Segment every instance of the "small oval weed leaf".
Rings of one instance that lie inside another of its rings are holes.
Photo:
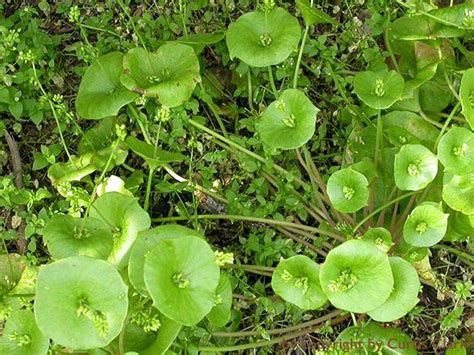
[[[440,139],[438,147],[438,157],[446,170],[456,175],[462,175],[470,173],[474,171],[474,133],[465,128],[459,127],[453,127]]]
[[[145,260],[144,255],[155,247],[160,240],[170,238],[175,238],[183,236],[196,236],[202,238],[202,235],[198,232],[192,229],[179,225],[163,225],[152,229],[140,232],[137,239],[132,246],[128,267],[128,274],[131,282],[135,289],[145,296],[149,296],[147,291],[144,279],[144,270]]]
[[[381,306],[388,298],[392,291],[394,282],[388,256],[374,245],[374,244],[360,240],[350,240],[331,250],[328,254],[325,261],[321,266],[320,279],[323,291],[327,296],[330,302],[336,307],[348,311],[358,313],[365,313]]]
[[[159,240],[155,248],[146,254],[144,273],[146,287],[158,310],[174,321],[188,326],[195,325],[205,317],[215,305],[216,291],[220,277],[219,268],[215,262],[214,254],[208,244],[203,239],[189,235],[181,237]]]
[[[462,111],[464,116],[470,127],[474,130],[474,68],[470,68],[464,72],[461,82],[460,90],[459,94],[462,107]]]
[[[378,72],[366,71],[357,73],[354,78],[354,90],[360,100],[369,106],[375,109],[385,109],[390,107],[397,101],[401,99],[404,87],[404,80],[402,76],[395,71],[383,72]]]
[[[266,67],[272,65],[276,65],[287,59],[293,51],[297,49],[301,34],[301,29],[298,20],[282,8],[277,7],[265,14],[264,12],[251,12],[243,15],[230,25],[226,34],[226,41],[230,56],[232,58],[236,57],[252,67]]]
[[[319,278],[320,266],[316,263],[307,257],[302,255],[298,255],[287,259],[281,260],[273,274],[271,284],[274,292],[288,302],[292,303],[305,310],[315,309],[319,309],[327,302],[327,298],[322,290]]]
[[[368,181],[364,175],[350,168],[344,168],[332,174],[327,183],[327,192],[334,207],[339,211],[346,213],[350,213],[355,212],[366,206],[367,206],[369,196]]]
[[[447,205],[453,209],[453,210],[461,212],[467,215],[474,215],[474,173],[472,173],[460,176],[445,172],[443,179],[443,187],[442,196]]]
[[[388,252],[393,245],[392,235],[387,229],[380,227],[372,228],[371,226],[367,231],[362,238],[364,241],[368,241],[374,243],[381,251]]]
[[[216,295],[215,299],[214,306],[211,310],[206,317],[214,327],[222,327],[226,325],[229,321],[231,317],[231,312],[233,296],[232,293],[232,287],[229,279],[225,274],[221,274],[220,280],[216,290]]]
[[[151,226],[151,221],[147,212],[142,209],[136,198],[115,192],[109,192],[99,197],[93,204],[90,213],[91,217],[101,220],[113,228],[114,246],[108,260],[113,264],[120,268],[127,265],[130,249],[135,241],[139,232],[147,229]]]
[[[419,301],[418,296],[420,289],[420,283],[417,272],[413,266],[407,261],[399,257],[391,257],[389,258],[394,280],[394,285],[393,290],[388,299],[383,305],[376,309],[367,313],[373,319],[380,322],[390,322],[401,318],[407,314]]]
[[[428,247],[434,245],[442,240],[446,232],[448,223],[448,216],[450,215],[444,213],[432,205],[427,204],[418,206],[412,211],[405,222],[403,230],[403,235],[406,242],[411,245],[418,247]]]
[[[427,148],[418,144],[405,144],[395,156],[394,167],[394,177],[396,186],[401,190],[408,191],[416,191],[424,188],[435,179],[438,171],[438,161],[436,156]]]
[[[36,324],[34,314],[30,310],[22,309],[13,312],[6,322],[0,340],[0,353],[7,355],[44,355],[48,353],[49,345],[49,340],[40,330]]]
[[[81,256],[77,256],[60,260],[42,267],[38,275],[34,308],[36,320],[39,327],[44,334],[60,345],[74,349],[89,349],[107,346],[119,334],[125,320],[128,307],[127,288],[117,270],[108,262]]]
[[[87,119],[99,119],[111,116],[116,116],[121,108],[127,104],[135,100],[139,95],[128,90],[121,85],[120,78],[122,71],[123,54],[116,52],[112,52],[99,57],[86,71],[80,85],[76,101],[77,114],[81,117]]]
[[[20,255],[12,253],[0,255],[0,299],[14,289],[18,284],[26,267],[25,261]]]
[[[112,250],[113,244],[113,238],[111,230],[104,222],[98,219],[89,217],[87,218],[77,218],[67,215],[56,215],[46,222],[42,234],[50,253],[53,258],[57,260],[77,255],[88,256],[93,258],[106,259]]]
[[[308,141],[314,135],[316,118],[319,111],[306,96],[303,92],[295,89],[289,89],[284,91],[278,99],[270,104],[263,114],[261,118],[257,123],[257,130],[263,142],[268,146],[275,149],[292,149],[300,147]]]
[[[163,105],[170,107],[180,106],[191,97],[193,91],[197,83],[201,81],[200,74],[200,68],[198,59],[192,47],[184,44],[176,43],[168,43],[163,45],[154,53],[148,52],[142,48],[133,48],[124,56],[123,65],[123,73],[120,80],[123,85],[131,91],[150,97],[155,97]]]
[[[150,168],[155,169],[159,166],[169,163],[174,162],[180,162],[185,160],[187,158],[185,156],[179,153],[175,152],[169,152],[157,147],[156,148],[152,145],[140,140],[137,138],[132,136],[128,136],[126,140],[127,146],[135,153],[145,160],[150,167]]]

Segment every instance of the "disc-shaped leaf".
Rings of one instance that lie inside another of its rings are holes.
[[[100,57],[87,69],[81,82],[76,100],[76,105],[77,113],[80,117],[88,119],[99,119],[111,116],[116,116],[122,107],[136,99],[139,95],[124,88],[120,82],[120,77],[122,70],[123,55],[118,52],[112,52]]]
[[[294,89],[288,89],[283,92],[279,99],[271,103],[265,111],[260,119],[257,123],[257,130],[263,142],[270,147],[276,149],[292,149],[300,147],[308,141],[314,135],[316,118],[319,111],[306,96],[305,94],[298,90]]]
[[[450,173],[445,173],[443,179],[443,187],[442,196],[447,205],[453,209],[453,210],[461,212],[467,215],[474,215],[474,173],[463,175],[453,175]]]
[[[369,196],[368,181],[364,175],[350,168],[344,168],[332,174],[327,183],[327,192],[332,205],[339,211],[347,213],[355,212],[367,205]]]
[[[340,24],[331,17],[322,11],[311,6],[310,2],[307,0],[296,0],[296,5],[301,14],[304,19],[306,25],[309,26],[325,23],[327,23],[338,26]]]
[[[117,270],[109,263],[105,261],[81,256],[77,256],[60,260],[42,267],[38,275],[34,308],[36,320],[39,327],[44,334],[60,345],[74,349],[89,349],[103,347],[110,343],[121,331],[127,312],[128,307],[127,288]]]
[[[463,175],[474,171],[474,133],[465,128],[459,127],[453,127],[440,139],[438,147],[438,157],[445,169],[445,170],[457,175]]]
[[[388,256],[374,245],[374,244],[360,240],[350,240],[331,250],[328,254],[325,261],[321,266],[320,277],[322,288],[332,304],[337,308],[357,313],[365,313],[375,309],[382,305],[388,298],[392,291],[394,282]]]
[[[139,232],[150,228],[151,221],[147,212],[143,210],[135,198],[115,192],[110,192],[99,197],[93,204],[90,212],[90,216],[101,220],[114,229],[114,236],[115,240],[112,252],[109,257],[109,261],[120,268],[124,266],[128,261],[130,249],[135,241]]]
[[[319,278],[320,266],[316,263],[307,257],[302,255],[298,255],[285,260],[281,260],[277,267],[273,273],[271,284],[274,292],[285,300],[296,305],[305,310],[321,308],[326,302],[327,298],[322,290]]]
[[[0,339],[0,353],[7,355],[40,355],[47,354],[49,346],[49,340],[38,328],[36,324],[34,314],[29,310],[24,309],[13,312],[11,316],[7,320]]]
[[[470,68],[464,72],[461,82],[460,91],[459,95],[462,107],[462,111],[464,116],[472,129],[474,130],[474,68]]]
[[[417,272],[413,266],[407,261],[399,257],[391,257],[389,258],[394,280],[393,290],[388,299],[383,305],[367,313],[373,319],[380,322],[391,322],[404,316],[419,302],[418,295],[420,288],[420,283]]]
[[[203,239],[192,236],[159,240],[155,248],[146,255],[144,273],[146,287],[158,310],[171,319],[181,324],[190,326],[198,323],[209,313],[215,304],[216,292],[220,277],[219,268],[215,262],[214,254],[209,246]]]
[[[393,245],[392,236],[390,232],[386,229],[381,227],[372,228],[371,226],[367,231],[362,238],[364,241],[368,241],[374,243],[381,251],[388,252]]]
[[[77,218],[67,215],[56,215],[47,221],[43,230],[43,237],[46,243],[51,256],[55,259],[61,259],[76,255],[89,256],[95,258],[106,259],[112,250],[113,244],[113,237],[110,227],[101,220],[92,217],[82,218]]]
[[[279,64],[288,58],[292,52],[297,50],[301,34],[301,29],[297,19],[282,8],[277,7],[266,14],[262,12],[250,12],[238,18],[236,22],[232,23],[229,27],[226,36],[226,41],[230,56],[232,58],[236,57],[252,67],[265,67]]]
[[[214,327],[222,327],[226,325],[229,321],[231,317],[231,310],[233,297],[232,292],[232,287],[229,279],[226,275],[222,274],[218,285],[216,291],[216,295],[215,304],[211,311],[207,315],[206,317]]]
[[[198,59],[192,47],[178,43],[168,43],[163,45],[154,53],[148,52],[142,48],[133,48],[124,56],[123,65],[123,73],[120,80],[125,87],[134,92],[150,97],[154,97],[158,99],[161,104],[170,107],[180,106],[191,97],[196,84],[200,81],[200,68]]]
[[[444,213],[434,206],[432,205],[425,204],[416,207],[410,214],[405,222],[403,230],[403,235],[406,242],[411,245],[418,247],[429,247],[441,241],[445,234],[447,229],[449,215]]]
[[[200,233],[192,229],[179,225],[172,224],[168,225],[164,225],[148,230],[140,232],[137,239],[133,245],[130,254],[128,269],[129,278],[135,289],[145,296],[148,296],[148,292],[145,285],[144,276],[145,255],[150,251],[155,248],[158,242],[163,239],[171,238],[175,238],[183,236],[192,236],[203,237]]]
[[[354,79],[354,90],[360,100],[369,106],[376,109],[385,109],[390,107],[397,101],[401,99],[404,87],[404,80],[402,76],[395,71],[383,72],[364,71],[357,74]]]
[[[401,147],[400,151],[396,154],[394,164],[394,177],[396,186],[401,190],[415,191],[425,188],[429,183],[433,181],[437,174],[438,168],[438,164],[437,157],[427,148],[418,144],[407,144]]]

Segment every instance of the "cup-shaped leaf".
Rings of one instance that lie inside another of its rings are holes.
[[[238,18],[237,21],[230,25],[226,34],[226,41],[230,56],[232,58],[236,57],[252,67],[266,67],[272,65],[276,65],[287,59],[293,51],[296,51],[301,35],[301,29],[297,19],[282,8],[277,7],[267,13],[261,12],[250,12]]]
[[[175,162],[179,162],[185,160],[186,158],[185,156],[179,153],[175,152],[169,152],[157,147],[156,148],[151,144],[142,141],[133,136],[129,136],[126,140],[127,146],[135,153],[144,159],[150,167],[150,168],[155,169],[159,166],[168,163]]]
[[[429,249],[425,247],[416,247],[409,244],[402,238],[395,246],[395,253],[411,263],[422,261],[428,254]]]
[[[24,309],[13,312],[11,316],[7,320],[0,339],[0,354],[17,355],[44,355],[48,353],[49,345],[49,340],[40,330],[36,324],[34,314],[29,310]]]
[[[93,204],[91,209],[90,216],[101,220],[113,228],[114,238],[114,246],[108,260],[112,263],[120,268],[127,265],[130,249],[135,241],[139,232],[150,228],[151,221],[147,212],[143,210],[135,198],[115,192],[110,192],[99,197]]]
[[[203,237],[200,233],[192,229],[179,225],[171,224],[169,225],[164,225],[148,230],[139,233],[138,237],[131,250],[128,268],[129,279],[134,287],[138,291],[144,296],[148,296],[148,291],[147,291],[144,279],[144,270],[145,260],[144,256],[149,251],[155,248],[160,240],[170,238],[175,238],[185,236],[192,236]]]
[[[394,177],[396,186],[401,190],[416,191],[424,188],[435,179],[438,169],[438,161],[436,156],[427,148],[418,144],[407,144],[401,147],[400,151],[396,154],[394,164]]]
[[[472,129],[474,130],[474,67],[465,71],[461,81],[460,92],[459,94],[462,107],[462,111],[464,116]]]
[[[405,222],[403,230],[403,235],[406,242],[411,245],[418,247],[428,247],[434,245],[440,241],[441,241],[445,234],[447,229],[449,215],[444,213],[434,206],[433,205],[425,204],[416,207],[410,214]]]
[[[214,254],[208,244],[203,239],[191,235],[175,238],[159,240],[155,248],[146,254],[144,273],[145,283],[149,293],[159,311],[169,318],[184,325],[195,325],[207,315],[215,305],[216,291],[220,277],[220,271],[215,261]]]
[[[404,87],[404,80],[402,76],[395,71],[379,72],[366,71],[356,74],[354,81],[354,90],[360,100],[369,106],[376,109],[385,109],[390,107],[397,101],[401,99]]]
[[[98,58],[86,71],[81,82],[76,100],[76,104],[77,114],[81,117],[87,119],[99,119],[111,116],[116,116],[122,107],[136,99],[139,95],[124,88],[120,82],[120,77],[122,72],[123,54],[116,52],[112,52]]]
[[[307,310],[320,308],[327,302],[327,298],[322,290],[319,278],[320,266],[316,263],[307,257],[302,255],[298,255],[285,260],[281,260],[273,274],[271,284],[274,292],[285,300],[296,305],[301,308]]]
[[[328,254],[325,261],[321,266],[320,277],[322,288],[332,304],[337,308],[357,313],[366,313],[379,307],[387,300],[393,289],[394,282],[388,256],[372,243],[359,240],[350,240],[331,250]]]
[[[393,245],[392,235],[387,229],[380,227],[372,228],[371,226],[364,235],[362,239],[373,243],[381,250],[387,253]]]
[[[36,320],[39,328],[44,334],[60,345],[74,349],[91,349],[106,346],[120,333],[126,317],[128,307],[127,288],[117,270],[109,263],[105,261],[81,256],[76,256],[57,261],[42,267],[38,275],[34,308]]]
[[[394,285],[393,290],[388,299],[383,305],[367,313],[373,319],[380,322],[391,322],[404,316],[419,302],[418,295],[420,288],[420,283],[417,272],[413,266],[407,261],[399,257],[391,257],[389,258],[394,280]]]
[[[474,215],[474,173],[463,175],[456,175],[446,172],[443,178],[443,187],[442,196],[447,205],[454,210],[461,212],[467,215]]]
[[[465,128],[459,127],[453,127],[440,139],[438,147],[438,157],[446,170],[456,175],[463,175],[474,171],[474,133]]]
[[[232,287],[229,279],[226,275],[222,274],[218,285],[216,291],[216,295],[215,304],[211,311],[207,315],[206,317],[214,327],[222,327],[226,325],[229,321],[231,317],[231,310],[233,297],[232,292]]]
[[[48,250],[53,258],[58,260],[72,256],[79,255],[102,259],[106,259],[112,251],[113,243],[113,237],[110,227],[101,220],[92,217],[82,218],[77,218],[67,215],[56,215],[47,221],[43,230],[43,237],[47,245]]]
[[[168,43],[163,45],[154,53],[148,52],[142,48],[133,48],[124,56],[123,65],[123,73],[120,80],[125,87],[131,91],[150,97],[155,97],[163,105],[170,107],[174,107],[179,106],[189,99],[196,85],[200,80],[200,68],[198,59],[192,47],[184,44],[176,43]]]
[[[316,117],[319,111],[306,96],[305,94],[298,90],[294,89],[286,89],[277,100],[271,103],[265,111],[260,119],[257,123],[257,130],[263,142],[270,147],[276,149],[292,149],[300,147],[306,143],[314,134],[315,128]]]
[[[327,191],[332,205],[339,211],[346,213],[356,212],[367,205],[369,196],[368,181],[364,175],[350,168],[344,168],[332,174],[327,183]]]
[[[309,26],[325,23],[327,23],[338,26],[340,24],[331,17],[322,11],[311,6],[310,2],[307,0],[296,0],[296,5],[301,14],[304,19],[306,25]]]

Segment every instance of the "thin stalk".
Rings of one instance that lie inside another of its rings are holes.
[[[279,231],[286,236],[291,239],[298,243],[299,243],[305,246],[309,249],[320,255],[325,256],[327,255],[327,253],[308,242],[285,229],[280,227],[277,227],[278,232]]]
[[[434,249],[438,249],[445,250],[461,258],[474,262],[474,256],[470,254],[463,252],[455,248],[446,245],[440,244],[438,244],[431,247]]]
[[[438,122],[435,121],[430,118],[421,110],[418,112],[423,119],[427,122],[433,125],[438,128],[442,129],[443,125]]]
[[[121,35],[110,30],[100,28],[84,24],[81,23],[81,26],[84,28],[89,29],[94,31],[103,32],[119,37],[121,37]]]
[[[304,31],[303,36],[300,47],[299,53],[297,59],[293,80],[293,88],[296,89],[298,84],[299,71],[303,54],[305,44],[309,30],[309,26],[306,26]]]
[[[154,168],[150,167],[149,168],[149,172],[147,182],[146,193],[145,195],[144,210],[148,212],[151,193],[152,181],[155,170]]]
[[[249,70],[247,72],[248,92],[248,103],[249,107],[252,112],[254,111],[253,100],[253,89],[251,76],[251,72],[250,67]]]
[[[390,57],[396,71],[400,74],[401,74],[400,67],[399,69],[398,63],[396,59],[393,51],[391,46],[388,34],[388,30],[386,27],[384,30],[384,40],[386,49],[390,52],[389,53]]]
[[[147,48],[135,25],[133,18],[129,13],[122,0],[118,0],[118,2],[123,11],[128,18],[131,24],[135,34],[139,40],[142,46],[146,51],[147,49]]]
[[[272,91],[276,100],[277,98],[278,100],[279,94],[274,81],[273,72],[271,66],[269,66],[267,67],[268,71],[268,74],[271,87]]]
[[[433,151],[434,150],[435,152],[441,139],[444,133],[449,125],[455,114],[459,108],[461,104],[460,102],[457,102],[453,109],[449,115],[441,129],[440,133],[439,133],[435,143]]]
[[[127,106],[132,116],[136,121],[139,125],[140,129],[145,140],[147,144],[152,144],[151,139],[149,135],[149,133],[145,126],[144,126],[141,118],[138,112],[135,107],[131,104],[128,104]]]
[[[228,133],[226,129],[222,119],[215,104],[210,96],[206,94],[204,86],[203,87],[202,82],[200,85],[202,93],[203,91],[202,99],[206,104],[216,119],[219,126],[224,136],[224,137],[228,138]]]

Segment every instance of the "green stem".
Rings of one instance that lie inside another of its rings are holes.
[[[136,35],[140,42],[142,46],[146,51],[147,49],[147,48],[135,25],[133,18],[128,12],[128,11],[124,4],[122,0],[118,0],[118,2],[123,11],[128,18]]]
[[[226,129],[222,119],[219,113],[217,108],[212,99],[205,91],[204,86],[201,84],[200,86],[203,94],[202,95],[202,99],[206,104],[216,119],[221,130],[224,136],[224,137],[228,138],[228,133]]]
[[[104,32],[118,37],[121,37],[120,34],[114,32],[109,30],[96,27],[84,24],[81,24],[82,27],[88,29],[100,32]]]
[[[269,80],[273,94],[274,94],[275,99],[278,99],[279,95],[279,94],[274,81],[273,72],[271,66],[268,66],[268,70]]]
[[[474,256],[464,252],[457,250],[458,249],[445,245],[440,244],[432,246],[432,248],[437,249],[443,249],[464,259],[474,262]]]
[[[145,211],[148,211],[149,207],[149,203],[151,194],[152,181],[154,172],[155,172],[154,168],[150,167],[149,168],[149,173],[147,181],[147,185],[145,197],[144,208]]]
[[[309,30],[309,26],[306,26],[305,29],[301,43],[299,53],[298,55],[296,64],[295,69],[293,81],[293,88],[296,89],[297,87],[299,74],[299,70],[301,63],[302,58],[305,44]]]
[[[148,131],[144,125],[140,116],[138,112],[135,107],[131,104],[128,104],[127,106],[132,116],[136,121],[138,123],[143,136],[146,142],[146,143],[151,144],[151,139]]]
[[[398,63],[396,59],[390,43],[390,40],[388,34],[388,30],[386,27],[384,30],[384,39],[385,45],[387,49],[389,52],[390,57],[396,71],[400,74],[401,74],[400,67],[399,69]]]
[[[461,104],[460,102],[457,102],[453,109],[449,115],[441,129],[440,133],[439,133],[435,143],[433,151],[434,150],[435,152],[441,139],[444,133],[449,125],[455,114],[459,108]]]
[[[247,74],[248,88],[248,101],[249,107],[252,112],[254,111],[253,100],[253,88],[252,86],[251,71],[249,67]]]

